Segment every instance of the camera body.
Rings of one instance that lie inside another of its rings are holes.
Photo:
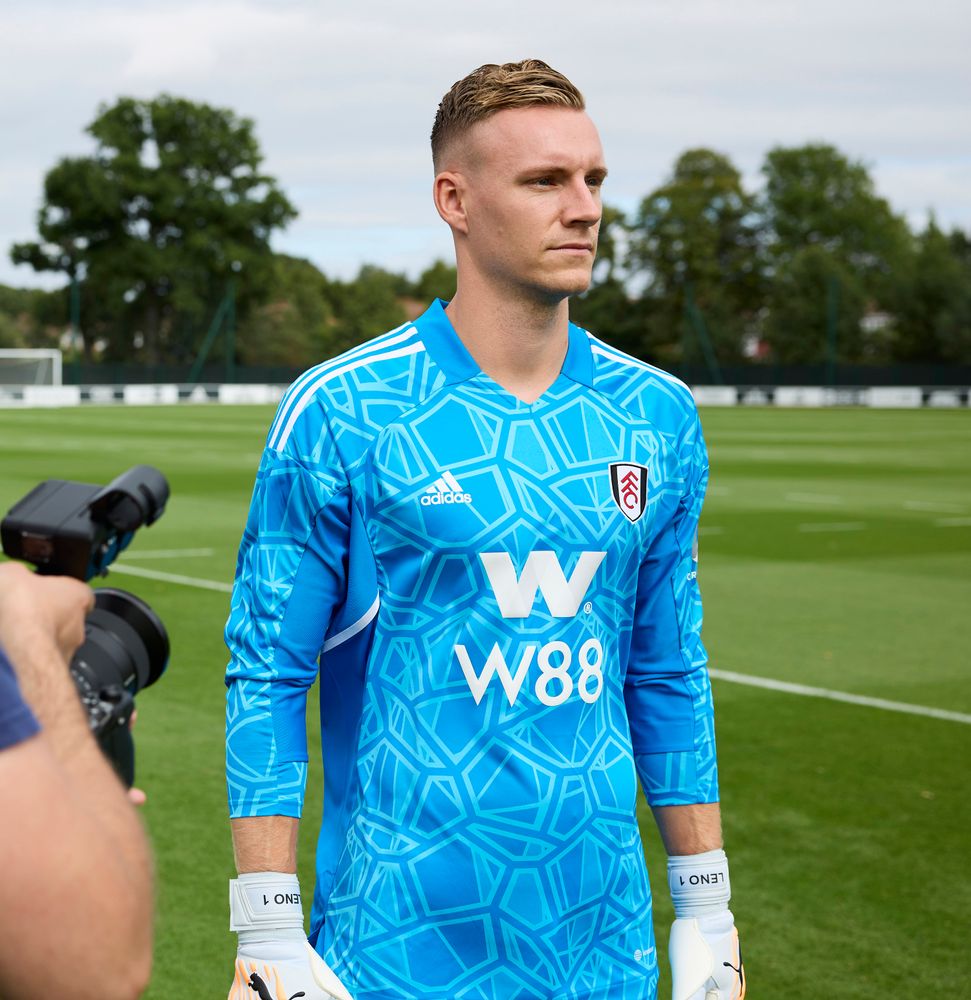
[[[68,575],[83,581],[106,575],[109,566],[130,541],[140,526],[153,523],[163,514],[170,487],[161,472],[150,466],[134,466],[104,487],[65,480],[45,480],[14,505],[0,524],[3,551],[10,557],[31,562],[42,575]],[[134,750],[129,731],[135,693],[155,682],[166,669],[170,643],[163,623],[146,603],[134,595],[110,587],[95,590],[95,606],[85,620],[85,638],[69,666],[92,732],[128,786],[134,780]]]

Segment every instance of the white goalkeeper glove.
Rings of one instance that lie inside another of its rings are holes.
[[[727,860],[724,851],[718,850],[697,855],[673,856],[668,859],[668,879],[676,915],[669,938],[669,958],[672,971],[672,1000],[744,1000],[746,984],[738,937],[733,915],[728,908],[730,889]]]
[[[309,1000],[354,1000],[335,974],[308,943],[303,926],[303,912],[297,875],[273,872],[245,874],[230,882],[230,928],[238,933],[238,947],[234,980],[227,1000],[294,1000],[299,997]]]

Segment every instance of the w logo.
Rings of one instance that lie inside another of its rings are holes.
[[[557,618],[569,618],[576,615],[597,569],[607,552],[582,552],[571,574],[568,578],[553,551],[531,551],[521,573],[518,577],[510,555],[505,552],[479,554],[503,617],[509,619],[526,618],[533,612],[537,591],[541,592],[550,613]]]

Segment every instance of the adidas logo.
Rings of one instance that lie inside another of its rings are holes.
[[[433,485],[427,488],[419,500],[423,506],[446,504],[472,504],[472,498],[470,494],[463,491],[461,486],[450,472],[445,472]]]

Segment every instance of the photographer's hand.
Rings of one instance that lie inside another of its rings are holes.
[[[84,638],[84,616],[93,608],[94,594],[90,587],[71,578],[60,576],[43,577],[31,572],[22,563],[6,562],[0,565],[0,641],[8,648],[24,638],[40,632],[55,643],[64,661],[68,662]]]
[[[60,759],[73,758],[83,746],[82,757],[87,755],[90,734],[68,666],[71,658],[84,639],[84,618],[93,606],[94,594],[89,586],[67,577],[45,577],[35,574],[18,562],[0,563],[0,644],[13,662],[24,697],[45,729]]]

